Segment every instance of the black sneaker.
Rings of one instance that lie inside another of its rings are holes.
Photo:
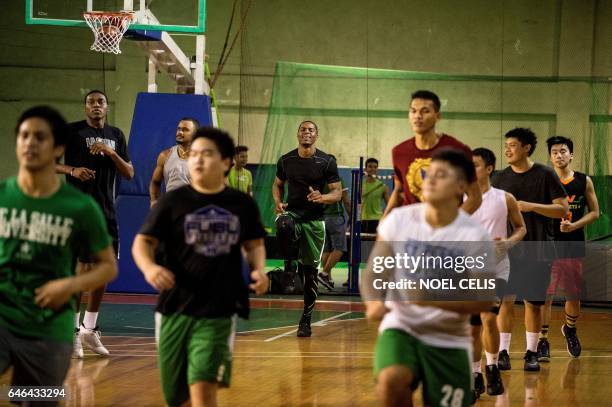
[[[310,337],[311,335],[311,318],[309,317],[302,317],[299,323],[299,324],[297,332],[297,337]]]
[[[548,340],[544,338],[540,338],[538,342],[537,347],[538,358],[538,362],[550,362],[550,348]]]
[[[474,379],[474,389],[478,398],[479,398],[481,394],[485,392],[485,388],[484,379],[482,373],[473,373]]]
[[[498,367],[500,371],[512,370],[511,369],[511,367],[510,358],[507,350],[503,350],[499,353],[498,358]]]
[[[318,281],[326,288],[330,291],[332,291],[334,287],[334,281],[330,278],[329,274],[328,274],[320,272],[318,274]]]
[[[478,400],[480,396],[477,392],[476,390],[472,389],[472,399],[470,405],[475,405]]]
[[[499,369],[496,365],[487,365],[485,369],[485,373],[487,381],[486,391],[488,395],[493,396],[500,395],[504,393],[504,388],[502,380]]]
[[[540,371],[540,366],[538,360],[538,353],[527,350],[524,357],[525,362],[524,363],[524,370],[527,371]]]
[[[568,353],[573,357],[579,357],[581,353],[581,345],[576,332],[576,328],[570,328],[564,324],[561,329],[562,333],[566,340]]]

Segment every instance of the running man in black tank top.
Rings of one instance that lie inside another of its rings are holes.
[[[599,206],[592,181],[586,174],[571,170],[571,162],[573,158],[573,143],[571,139],[559,136],[548,138],[547,143],[551,161],[555,170],[568,194],[569,210],[566,216],[560,220],[555,218],[555,240],[560,242],[560,253],[564,253],[565,258],[555,260],[552,265],[551,282],[547,292],[547,300],[542,309],[542,326],[538,343],[538,361],[550,361],[550,350],[547,337],[551,315],[551,308],[552,298],[557,290],[563,291],[565,298],[565,322],[562,326],[562,332],[566,340],[568,353],[575,358],[581,354],[581,346],[576,331],[576,323],[580,310],[580,291],[582,284],[582,261],[585,256],[585,238],[584,227],[594,222],[599,216]]]

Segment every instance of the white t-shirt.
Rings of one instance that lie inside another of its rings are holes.
[[[398,329],[406,332],[428,345],[447,348],[463,348],[470,351],[472,341],[469,315],[445,310],[431,306],[424,306],[409,304],[399,301],[386,301],[386,306],[391,310],[384,317],[379,328],[380,333],[386,329]],[[462,210],[451,224],[441,228],[432,228],[425,219],[426,204],[420,203],[394,209],[390,214],[381,221],[377,230],[380,240],[391,242],[415,241],[428,242],[435,242],[454,241],[459,242],[482,241],[491,241],[490,237],[485,229]]]

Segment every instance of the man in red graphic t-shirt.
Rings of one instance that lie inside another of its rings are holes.
[[[415,136],[395,146],[392,151],[392,157],[394,172],[394,189],[383,216],[385,216],[395,207],[412,204],[423,201],[422,188],[425,175],[430,164],[432,155],[438,150],[444,148],[452,148],[461,150],[471,159],[471,149],[450,135],[436,133],[435,126],[440,119],[440,100],[435,93],[425,90],[420,90],[412,94],[409,115],[409,119]],[[476,211],[480,205],[482,200],[481,192],[476,179],[472,179],[467,192],[468,198],[462,203],[462,208],[470,214]]]

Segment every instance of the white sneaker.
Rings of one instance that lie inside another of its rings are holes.
[[[82,359],[84,355],[79,328],[75,328],[74,338],[73,343],[73,351],[72,358],[77,359]]]
[[[101,335],[100,331],[97,327],[93,329],[86,329],[81,323],[80,332],[81,340],[85,346],[95,353],[106,356],[111,353],[105,348],[100,339]]]

